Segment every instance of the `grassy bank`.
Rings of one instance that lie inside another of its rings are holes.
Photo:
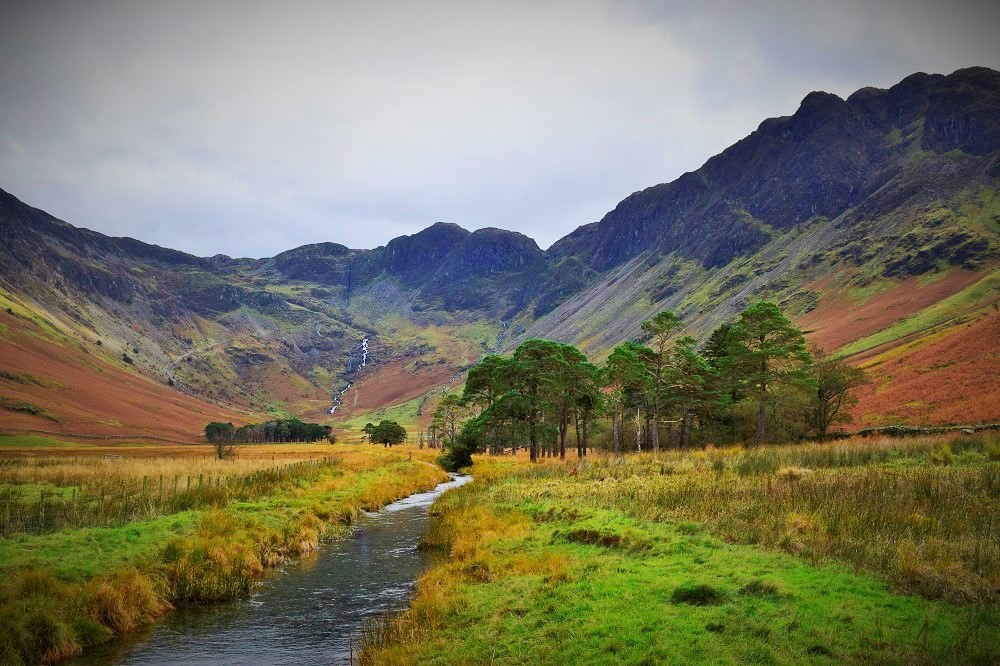
[[[448,477],[423,459],[423,452],[356,446],[326,447],[330,461],[300,467],[304,471],[270,479],[259,493],[217,495],[209,505],[199,505],[112,526],[82,526],[40,534],[14,534],[0,540],[0,627],[0,663],[33,663],[54,661],[80,652],[84,648],[148,623],[174,606],[230,599],[248,594],[267,569],[315,548],[323,540],[343,534],[359,511],[374,509],[412,493],[429,489]],[[200,469],[203,475],[221,465],[227,474],[259,474],[271,462],[264,447],[245,447],[250,455],[231,463],[200,459],[177,461],[171,456],[133,460],[60,460],[50,457],[5,466],[2,478],[9,493],[36,493],[39,486],[60,489],[98,484],[137,488],[155,472]],[[281,451],[287,462],[297,462],[286,447]],[[302,448],[301,460],[316,456]]]
[[[531,466],[511,459],[477,459],[475,482],[441,499],[426,547],[445,549],[450,558],[421,579],[409,613],[369,625],[362,639],[364,663],[870,663],[995,663],[1000,657],[1000,557],[1000,463],[996,462],[994,438],[859,441],[754,450],[732,449],[609,458]]]

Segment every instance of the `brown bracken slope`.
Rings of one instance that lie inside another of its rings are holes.
[[[250,415],[221,407],[154,383],[135,372],[114,365],[98,350],[90,350],[70,338],[60,340],[33,320],[0,311],[0,407],[0,430],[35,430],[69,435],[157,437],[182,442],[203,442],[201,434],[207,422],[217,420],[241,423],[251,419]],[[40,413],[32,414],[32,406],[40,408]]]

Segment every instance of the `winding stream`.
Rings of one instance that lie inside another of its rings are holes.
[[[417,542],[429,524],[428,508],[445,490],[465,484],[471,477],[463,476],[439,485],[430,492],[416,494],[363,517],[346,538],[322,546],[320,550],[283,570],[269,575],[250,599],[204,607],[176,610],[145,631],[117,639],[90,650],[72,664],[344,664],[350,661],[350,639],[363,619],[405,606],[417,577],[426,569],[433,555],[417,550]]]

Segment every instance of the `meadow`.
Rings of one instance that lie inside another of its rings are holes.
[[[1000,447],[995,432],[971,436],[849,440],[828,444],[679,451],[529,464],[521,457],[476,457],[473,483],[444,496],[433,508],[437,516],[423,546],[447,552],[448,558],[420,579],[409,612],[368,624],[361,639],[362,663],[939,663],[996,663],[1000,658]]]
[[[248,595],[266,571],[345,533],[356,516],[413,493],[431,489],[448,476],[429,462],[433,455],[416,450],[340,445],[243,445],[236,460],[216,460],[211,446],[96,446],[63,442],[45,449],[10,446],[0,460],[0,520],[7,531],[0,540],[0,664],[53,662],[148,623],[175,606],[216,602]],[[35,515],[41,504],[46,512],[43,524],[16,522],[17,514]]]

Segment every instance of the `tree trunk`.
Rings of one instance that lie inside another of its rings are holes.
[[[568,428],[568,413],[566,409],[562,407],[560,416],[559,433],[559,456],[561,460],[565,460],[565,441]]]
[[[581,439],[580,424],[580,416],[578,411],[574,409],[574,420],[575,432],[577,448],[578,458],[582,457]]]
[[[659,452],[660,446],[658,428],[660,417],[660,404],[661,398],[660,393],[660,389],[662,370],[662,349],[661,351],[661,357],[658,361],[655,379],[653,419],[654,426],[651,432],[651,436],[652,448],[654,452]],[[648,428],[648,419],[647,421],[647,430]]]
[[[764,444],[765,440],[765,411],[766,389],[766,384],[762,383],[757,414],[756,443],[758,446]]]
[[[588,415],[585,414],[583,418],[583,425],[582,448],[583,455],[585,458],[587,454],[588,436],[587,426],[588,424]]]
[[[616,406],[613,411],[613,442],[614,452],[617,456],[619,452],[619,423],[618,416],[619,408]]]
[[[538,450],[535,419],[531,418],[529,426],[530,461],[535,463],[538,459]]]

